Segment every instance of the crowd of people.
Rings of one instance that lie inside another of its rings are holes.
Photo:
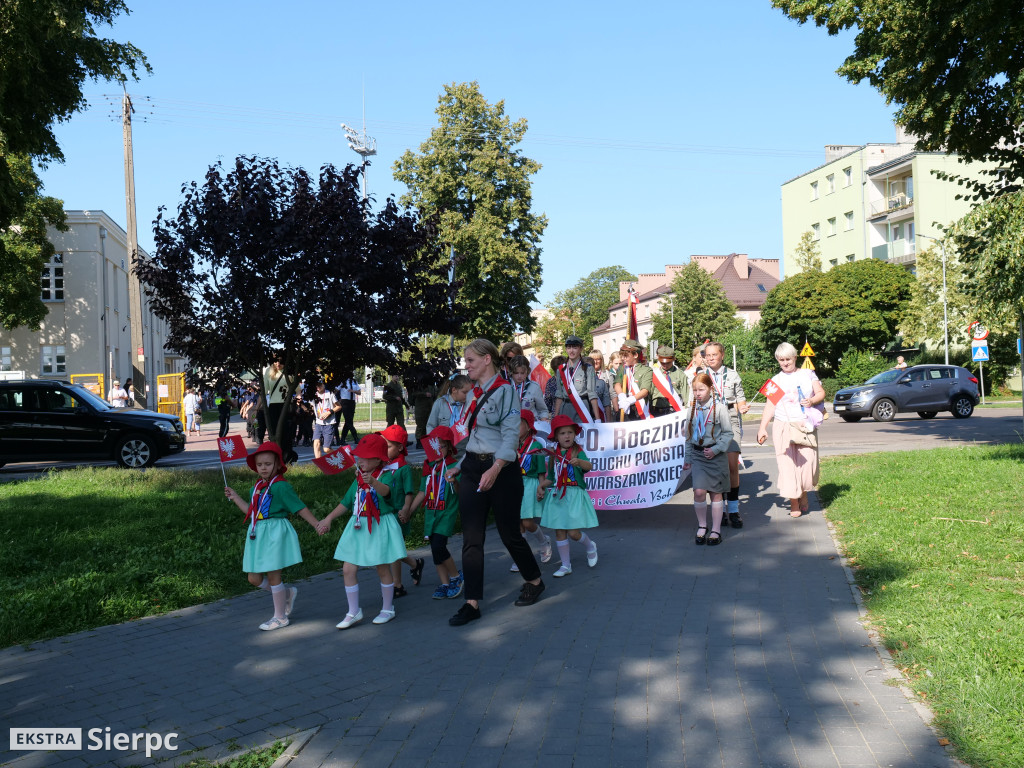
[[[300,514],[321,536],[330,533],[334,519],[348,515],[334,554],[343,564],[347,611],[337,627],[345,630],[363,620],[357,574],[359,567],[376,567],[383,601],[373,624],[388,623],[396,617],[394,601],[408,593],[402,583],[404,565],[416,586],[422,579],[425,562],[406,551],[409,520],[418,509],[424,509],[424,533],[438,577],[434,599],[464,599],[449,623],[456,627],[480,619],[484,587],[484,540],[491,519],[522,583],[516,606],[532,606],[545,590],[541,568],[557,551],[559,563],[552,576],[559,579],[572,574],[571,543],[578,543],[589,567],[598,565],[598,546],[587,533],[600,525],[585,476],[594,467],[577,440],[585,423],[638,420],[682,412],[685,416],[686,466],[692,477],[697,545],[717,546],[723,542],[722,527],[742,528],[739,506],[741,424],[749,406],[739,374],[724,364],[724,345],[710,341],[695,348],[684,365],[677,365],[675,349],[659,346],[655,367],[647,365],[641,344],[628,339],[607,363],[597,349],[584,356],[582,338],[569,336],[564,355],[553,358],[546,392],[531,377],[531,363],[515,342],[498,347],[480,338],[464,348],[465,373],[449,376],[437,395],[416,406],[417,443],[430,443],[418,485],[406,460],[409,440],[404,424],[404,408],[413,407],[396,376],[384,387],[389,423],[383,431],[358,437],[343,396],[353,402],[361,389],[351,378],[333,390],[317,379],[311,394],[297,394],[294,417],[307,407],[310,427],[299,425],[295,437],[310,440],[318,457],[335,445],[339,416],[354,440],[355,479],[335,509],[318,521],[284,480],[291,447],[263,441],[259,401],[251,392],[241,394],[243,413],[255,411],[257,447],[247,461],[258,476],[247,501],[228,486],[224,493],[246,514],[247,528],[243,566],[252,585],[271,591],[275,614],[259,628],[271,631],[288,625],[298,589],[284,586],[282,570],[302,560],[297,537],[287,515]],[[764,444],[770,422],[779,470],[779,488],[796,518],[807,511],[807,493],[817,482],[817,448],[814,434],[825,393],[812,370],[796,369],[796,349],[785,343],[775,351],[781,370],[766,386],[773,393],[764,409],[756,439]],[[458,520],[462,522],[461,568],[447,544]],[[537,421],[548,422],[548,440],[538,437]],[[285,404],[268,397],[267,411]],[[271,367],[268,393],[276,385]]]

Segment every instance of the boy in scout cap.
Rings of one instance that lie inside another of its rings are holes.
[[[675,351],[670,347],[663,345],[657,349],[658,363],[660,371],[669,383],[673,392],[678,398],[684,410],[690,398],[690,392],[689,381],[682,369],[675,365]],[[651,406],[651,412],[654,417],[673,413],[675,409],[668,398],[656,388],[652,391]]]
[[[567,361],[559,367],[556,375],[557,381],[552,416],[566,415],[577,423],[590,423],[594,421],[593,414],[599,413],[596,374],[591,361],[582,355],[583,341],[579,336],[571,335],[566,340]]]
[[[624,420],[638,420],[650,417],[650,399],[653,383],[653,373],[651,368],[643,363],[643,347],[637,340],[627,339],[620,349],[621,365],[616,375],[615,386],[618,408],[624,415]]]
[[[742,415],[748,412],[749,408],[738,372],[724,365],[724,346],[718,342],[709,342],[704,347],[704,364],[702,370],[711,377],[713,388],[713,396],[726,406],[730,418],[733,434],[727,451],[730,474],[730,489],[726,495],[728,524],[737,529],[742,527],[743,523],[739,513],[739,495],[740,481],[739,466],[740,446],[739,442],[742,434]]]

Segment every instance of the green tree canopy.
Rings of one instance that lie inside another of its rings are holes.
[[[909,301],[913,277],[900,266],[872,258],[840,265],[824,273],[813,271],[799,273],[785,279],[769,292],[761,313],[760,327],[766,350],[773,352],[778,343],[789,342],[800,349],[805,341],[810,343],[816,354],[815,362],[823,362],[827,368],[835,371],[843,354],[849,348],[864,351],[880,350],[894,338]]]
[[[677,273],[670,286],[671,302],[667,297],[662,300],[658,312],[652,315],[652,337],[658,340],[659,344],[672,344],[673,335],[676,348],[683,351],[677,356],[680,361],[687,361],[692,348],[706,339],[718,339],[742,325],[742,321],[736,316],[737,307],[729,301],[722,286],[700,265],[692,261]]]
[[[559,353],[569,335],[576,335],[582,338],[588,350],[593,342],[593,330],[608,320],[608,309],[619,301],[619,282],[624,281],[634,281],[638,278],[621,265],[598,268],[579,280],[572,288],[557,292],[546,308],[550,313],[549,317],[540,321],[533,335],[535,345],[548,354]]]
[[[446,85],[437,109],[438,123],[417,153],[407,150],[393,166],[395,178],[410,189],[401,199],[402,204],[416,207],[439,222],[438,236],[441,243],[454,246],[456,255],[455,274],[458,285],[458,303],[465,318],[464,335],[508,340],[517,329],[532,330],[534,323],[530,307],[541,284],[540,239],[548,221],[545,216],[532,213],[531,177],[540,170],[540,164],[524,156],[518,146],[527,131],[526,119],[512,121],[505,113],[503,100],[491,105],[484,99],[477,82]]]
[[[906,340],[915,344],[926,342],[929,346],[943,340],[943,302],[942,255],[939,245],[932,245],[916,254],[916,278],[911,287],[911,298],[904,318],[900,325],[900,331]],[[961,282],[962,266],[958,252],[951,242],[947,244],[946,285],[947,309],[950,343],[964,345],[969,342],[968,326],[979,312],[976,304],[957,286]]]
[[[815,239],[812,231],[808,230],[802,234],[799,242],[795,249],[793,254],[797,265],[801,271],[822,271],[822,263],[819,245]]]
[[[1021,42],[1024,38],[1024,4],[983,0],[959,0],[952,2],[929,0],[864,0],[857,2],[830,0],[772,0],[773,5],[801,23],[812,21],[833,36],[844,30],[856,29],[855,47],[837,72],[855,84],[866,80],[884,95],[888,103],[897,104],[896,121],[917,138],[921,150],[955,152],[968,161],[993,160],[1015,184],[1024,176],[1024,59]],[[995,179],[981,193],[984,198],[996,192]]]

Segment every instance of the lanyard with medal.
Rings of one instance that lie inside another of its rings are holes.
[[[263,486],[258,482],[253,490],[246,519],[251,519],[249,538],[254,541],[256,537],[256,521],[266,519],[272,497],[270,491],[272,485],[280,479],[280,475],[276,475],[270,482]]]
[[[703,407],[698,407],[697,417],[695,420],[695,430],[697,433],[697,447],[703,447],[703,438],[707,431],[707,426],[711,419],[714,410],[713,403],[713,399],[711,399],[708,404],[706,417],[701,421],[700,416],[704,409]]]

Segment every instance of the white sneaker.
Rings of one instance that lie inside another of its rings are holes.
[[[285,610],[285,616],[289,617],[293,609],[298,591],[297,587],[289,588]]]
[[[290,622],[287,618],[282,618],[274,617],[269,620],[259,625],[259,629],[265,631],[271,631],[288,626]]]
[[[355,615],[347,613],[343,620],[336,625],[337,628],[342,629],[346,629],[363,619],[363,613],[360,607]]]
[[[587,562],[589,567],[593,568],[598,562],[598,555],[596,543],[593,546],[593,550],[587,552]]]
[[[554,572],[553,576],[556,578],[560,578],[572,573],[572,569],[571,565],[562,565]]]
[[[552,546],[550,537],[546,537],[541,552],[540,559],[541,563],[546,563],[550,561],[552,556]]]
[[[517,565],[513,563],[509,570],[513,573],[518,573],[519,569],[518,565]]]
[[[396,611],[393,609],[389,610],[381,610],[378,616],[373,619],[372,624],[384,624],[394,619],[396,615]]]

